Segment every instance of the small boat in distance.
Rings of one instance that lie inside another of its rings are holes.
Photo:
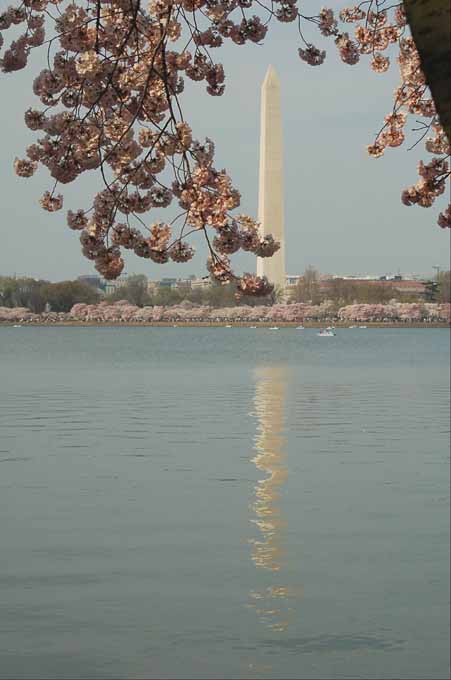
[[[13,327],[15,328],[19,328],[23,326],[20,324],[14,324]]]
[[[256,329],[257,327],[255,326],[251,326],[248,328],[252,329]]]
[[[361,329],[365,329],[368,327],[365,325],[363,325],[358,327]]]
[[[296,327],[295,330],[304,330],[304,326],[302,325],[300,325]]]
[[[331,329],[322,329],[316,334],[320,337],[332,337],[336,336],[336,332],[335,334]]]
[[[225,328],[232,328],[232,325],[226,325]]]
[[[275,327],[270,327],[269,330],[279,330],[279,327],[273,326]]]

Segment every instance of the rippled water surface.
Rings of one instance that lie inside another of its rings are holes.
[[[0,328],[0,486],[1,525],[0,578],[0,676],[6,678],[357,678],[443,679],[449,673],[449,336],[447,330],[342,329],[335,338],[318,338],[315,330],[227,328],[22,328]]]

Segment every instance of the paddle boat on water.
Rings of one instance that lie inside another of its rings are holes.
[[[271,327],[270,326],[269,330],[279,330],[279,327],[275,326]]]
[[[303,325],[302,324],[298,326],[294,329],[297,330],[303,330],[305,329]]]
[[[332,337],[336,336],[336,334],[332,329],[328,328],[329,329],[322,329],[316,334],[320,337]]]

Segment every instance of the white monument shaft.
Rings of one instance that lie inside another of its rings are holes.
[[[259,190],[259,200],[258,219],[262,235],[271,234],[281,245],[280,249],[271,258],[257,258],[257,275],[262,276],[267,276],[270,282],[284,290],[286,281],[285,261],[284,214],[283,169],[283,146],[279,80],[273,67],[269,66],[261,89],[261,124],[260,147]]]

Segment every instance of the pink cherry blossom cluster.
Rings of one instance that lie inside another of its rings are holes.
[[[372,9],[376,4],[370,1],[359,5],[343,8],[336,17],[333,10],[329,8],[322,8],[316,16],[308,17],[300,15],[302,19],[316,23],[322,36],[334,38],[334,42],[341,60],[348,65],[353,65],[359,62],[362,55],[372,55],[371,68],[376,72],[385,72],[390,64],[390,58],[382,54],[390,45],[397,43],[403,33],[406,22],[401,2],[391,6],[390,10],[382,9],[378,2],[376,12]],[[310,64],[315,65],[324,61],[326,53],[305,40],[300,30],[301,38],[304,42],[307,49],[298,51],[300,58]],[[349,35],[346,24],[355,24],[353,36]],[[319,63],[313,58],[321,54]]]
[[[417,184],[403,191],[402,198],[403,203],[407,206],[417,204],[423,207],[430,207],[438,196],[445,192],[446,182],[450,175],[449,164],[444,158],[440,159],[435,158],[425,165],[421,160],[418,165],[418,171],[420,178]],[[446,226],[446,224],[442,225],[439,221],[440,226]],[[449,214],[449,205],[447,211]]]
[[[442,228],[451,228],[451,205],[449,205],[443,212],[439,214],[438,221],[439,226]]]
[[[345,306],[337,310],[332,301],[326,301],[319,305],[311,305],[302,303],[288,304],[278,304],[271,306],[250,306],[246,305],[231,307],[215,308],[197,305],[186,301],[177,305],[166,307],[159,306],[139,308],[123,300],[112,304],[104,302],[94,305],[79,303],[73,306],[67,318],[83,321],[101,322],[114,321],[144,322],[183,321],[255,322],[259,321],[289,323],[298,323],[302,321],[325,321],[337,319],[344,321],[419,321],[423,320],[451,322],[451,306],[448,302],[444,304],[428,303],[424,304],[414,303],[368,304],[358,304]]]
[[[450,150],[424,79],[414,42],[406,33],[406,21],[400,1],[385,9],[376,1],[345,8],[336,15],[331,8],[321,8],[315,16],[302,15],[297,0],[273,0],[267,4],[259,0],[137,0],[20,0],[0,14],[0,31],[14,30],[15,37],[0,55],[0,69],[8,74],[26,67],[31,50],[41,48],[46,64],[33,83],[33,92],[42,105],[25,111],[25,125],[39,136],[26,150],[26,158],[15,160],[15,172],[22,177],[31,177],[40,165],[46,167],[54,183],[39,201],[43,209],[53,213],[64,206],[59,187],[74,181],[87,171],[94,171],[104,184],[87,207],[67,211],[68,228],[80,232],[81,251],[107,279],[119,276],[124,266],[124,249],[157,263],[189,261],[195,250],[185,239],[193,232],[203,232],[209,253],[208,271],[218,282],[236,282],[238,294],[266,295],[270,284],[252,275],[235,276],[228,256],[243,250],[268,258],[281,246],[271,237],[261,238],[258,224],[249,217],[232,215],[242,199],[227,172],[214,166],[215,149],[212,140],[197,141],[181,109],[186,78],[203,84],[211,96],[221,96],[226,88],[223,64],[214,61],[210,52],[228,40],[235,44],[262,43],[272,19],[297,26],[302,45],[298,50],[300,59],[311,65],[322,65],[327,53],[303,38],[306,25],[318,28],[320,39],[332,39],[342,61],[352,66],[367,54],[376,73],[386,72],[390,64],[389,47],[397,47],[402,82],[395,94],[395,106],[368,152],[375,157],[382,155],[385,149],[402,145],[407,114],[422,116],[434,136],[426,140],[426,151],[438,156],[442,169]],[[430,205],[441,192],[450,174],[426,163],[428,176],[402,195],[406,204]],[[157,234],[147,217],[150,212],[175,207],[179,214]],[[439,217],[440,226],[447,226],[446,212]]]
[[[373,142],[367,148],[369,156],[376,158],[382,156],[387,147],[396,148],[406,140],[404,130],[409,114],[414,116],[417,124],[419,116],[426,120],[419,122],[423,140],[430,130],[435,136],[425,138],[425,149],[430,153],[441,156],[438,162],[441,167],[450,155],[450,144],[439,121],[433,100],[427,87],[421,67],[419,55],[412,37],[407,34],[406,19],[403,6],[400,2],[384,8],[382,3],[368,2],[342,9],[337,17],[344,24],[354,24],[354,36],[342,30],[332,10],[323,8],[316,17],[310,17],[318,26],[320,33],[326,37],[333,36],[342,61],[350,65],[356,64],[363,55],[371,56],[371,68],[376,74],[388,71],[392,57],[386,53],[390,48],[394,49],[400,72],[401,82],[394,94],[393,110],[385,119],[384,125]],[[450,177],[449,170],[425,179],[420,171],[420,179],[415,185],[404,190],[401,196],[402,202],[406,205],[416,204],[423,207],[430,207],[439,195],[443,194]],[[325,60],[326,52],[304,40],[306,46],[298,50],[300,58],[310,65],[321,65]],[[449,226],[448,209],[438,218],[438,224],[443,228]]]
[[[245,15],[246,3],[199,0],[152,0],[146,7],[141,0],[24,0],[18,8],[9,7],[0,17],[1,30],[22,24],[24,33],[5,50],[0,61],[2,71],[8,73],[25,67],[31,50],[44,42],[45,30],[53,30],[46,44],[46,66],[33,82],[33,91],[44,107],[25,111],[25,125],[41,136],[26,150],[26,158],[14,161],[17,175],[31,178],[40,164],[47,168],[55,184],[39,201],[43,209],[52,212],[62,209],[63,197],[56,187],[75,181],[83,172],[95,170],[106,186],[93,197],[91,206],[67,211],[68,228],[79,232],[82,252],[105,278],[116,278],[124,268],[123,250],[131,250],[137,255],[157,263],[190,261],[195,249],[184,239],[194,231],[202,231],[210,252],[208,268],[213,278],[222,282],[234,281],[245,294],[265,295],[271,288],[267,280],[252,276],[236,277],[225,254],[243,249],[268,258],[281,246],[271,236],[261,237],[257,223],[247,216],[232,217],[231,212],[239,206],[241,198],[226,171],[214,168],[214,145],[208,138],[204,143],[194,140],[191,127],[183,118],[180,98],[184,88],[184,78],[205,82],[208,93],[216,97],[224,92],[225,73],[222,65],[212,60],[207,48],[218,47],[227,37],[237,44],[261,41],[268,30],[259,17]],[[171,206],[176,202],[182,211],[171,223],[149,225],[142,215]],[[226,236],[237,230],[233,246]]]
[[[346,306],[338,310],[338,318],[343,321],[362,321],[366,322],[377,321],[404,321],[408,322],[419,321],[434,321],[451,322],[451,305],[448,303],[439,304],[431,303],[422,304],[418,303],[392,303],[387,305],[379,304],[356,304]]]
[[[28,308],[22,307],[9,308],[9,307],[0,306],[0,321],[7,322],[15,322],[28,320],[32,320],[35,316]]]
[[[332,301],[326,301],[318,305],[299,303],[285,305],[277,304],[270,306],[241,306],[217,308],[203,306],[187,301],[168,307],[158,306],[138,307],[123,300],[114,303],[102,302],[95,304],[76,303],[68,314],[50,312],[36,315],[26,308],[14,308],[0,307],[0,322],[43,322],[74,321],[99,323],[118,322],[143,323],[162,322],[255,322],[298,323],[304,321],[318,321],[323,322],[337,320],[346,322],[421,321],[425,320],[451,323],[451,304],[424,303],[357,304],[344,306],[337,310]]]

